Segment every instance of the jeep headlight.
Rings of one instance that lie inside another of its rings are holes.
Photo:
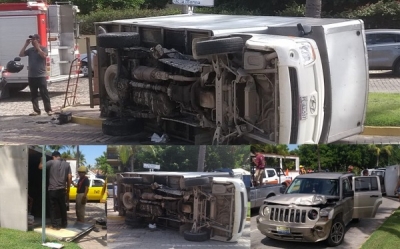
[[[308,214],[308,218],[311,220],[316,220],[318,217],[318,211],[315,209],[313,209],[309,211]]]
[[[263,205],[260,207],[259,214],[261,216],[266,216],[269,212],[270,210],[268,206],[267,205]]]
[[[302,58],[304,65],[308,65],[314,62],[316,58],[315,59],[315,54],[313,46],[308,42],[297,42],[300,54],[301,59]]]
[[[321,218],[330,219],[332,215],[332,212],[333,208],[329,207],[325,208],[320,210],[320,216]]]

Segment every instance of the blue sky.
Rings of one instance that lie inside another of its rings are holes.
[[[79,148],[83,155],[85,155],[86,161],[87,163],[85,164],[93,166],[95,165],[95,159],[99,157],[103,154],[103,152],[107,150],[107,145],[80,145]],[[60,150],[61,153],[66,150]],[[76,152],[76,147],[75,150]]]
[[[298,145],[296,144],[288,144],[289,151],[291,151],[298,148]]]

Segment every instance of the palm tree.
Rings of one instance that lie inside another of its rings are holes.
[[[374,155],[375,155],[377,160],[376,161],[376,167],[380,166],[379,165],[379,163],[380,155],[383,153],[387,155],[388,159],[391,154],[393,150],[393,147],[390,145],[384,145],[386,146],[372,144],[368,145],[369,149],[369,150],[373,151]]]
[[[197,172],[204,172],[205,162],[206,152],[207,146],[205,145],[200,145],[199,148],[198,163]]]
[[[85,166],[86,162],[86,160],[85,155],[78,150],[78,151],[75,152],[75,150],[73,155],[74,157],[77,161],[78,168],[80,166]]]
[[[322,0],[306,0],[306,6],[305,15],[306,17],[321,18],[321,10]]]

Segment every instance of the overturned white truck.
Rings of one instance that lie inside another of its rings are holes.
[[[194,14],[155,17],[104,22],[96,23],[98,52],[101,116],[108,118],[103,124],[103,133],[111,135],[130,135],[141,132],[145,128],[154,131],[166,132],[170,136],[197,144],[272,143],[292,144],[315,143],[329,143],[362,132],[365,116],[368,91],[368,65],[363,20],[321,19],[291,17],[247,16]]]
[[[236,242],[241,236],[245,227],[248,205],[247,192],[243,181],[239,178],[231,177],[228,173],[216,172],[128,172],[117,174],[117,206],[120,215],[125,216],[126,224],[133,227],[145,227],[150,224],[155,224],[180,230],[186,240],[191,241],[204,241],[210,239],[228,242]]]

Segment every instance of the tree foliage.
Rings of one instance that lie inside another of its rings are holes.
[[[105,176],[109,176],[114,174],[114,170],[111,166],[107,161],[107,153],[106,151],[102,153],[104,154],[100,156],[95,159],[96,163],[95,168],[101,170]]]

